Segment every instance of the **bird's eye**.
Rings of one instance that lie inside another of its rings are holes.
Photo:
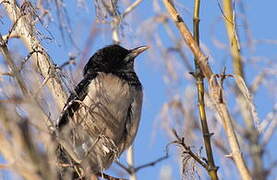
[[[132,57],[127,55],[124,59],[124,63],[127,64],[131,63],[131,61],[132,63],[134,58],[132,58]]]

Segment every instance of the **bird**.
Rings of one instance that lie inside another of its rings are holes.
[[[113,44],[100,49],[92,56],[84,67],[83,72],[83,78],[71,93],[66,103],[56,124],[57,136],[60,144],[59,147],[58,159],[62,162],[71,162],[79,164],[86,172],[99,173],[110,167],[110,166],[127,148],[131,146],[137,133],[140,122],[143,98],[143,90],[142,85],[134,69],[135,58],[150,47],[146,46],[141,46],[131,49],[126,49],[118,44]]]

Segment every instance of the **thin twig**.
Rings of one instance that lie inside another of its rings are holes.
[[[131,170],[131,168],[126,166],[118,161],[116,161],[116,164],[126,171],[128,174],[132,174],[133,170]]]
[[[3,55],[12,72],[13,76],[14,75],[17,82],[23,94],[26,95],[28,94],[28,90],[27,89],[24,81],[20,74],[18,69],[9,51],[6,43],[3,39],[1,33],[0,34],[0,47]]]
[[[70,64],[75,65],[76,65],[76,61],[74,60],[77,58],[73,57],[70,57],[68,61],[64,62],[62,65],[61,64],[59,68],[62,69],[66,66],[68,65],[72,65]]]
[[[22,61],[20,65],[19,70],[20,72],[22,70],[24,66],[27,62],[32,56],[34,53],[38,53],[43,54],[43,52],[39,50],[34,50],[36,49],[33,50],[30,52],[29,53]]]
[[[16,33],[14,32],[15,28],[17,25],[20,19],[21,18],[25,15],[21,14],[16,20],[13,24],[7,35],[5,36],[4,41],[5,39],[5,44],[8,44],[9,38],[12,36],[19,36],[18,33]]]
[[[135,168],[135,172],[139,171],[139,170],[150,166],[154,166],[158,163],[168,158],[169,157],[167,153],[165,156],[161,157],[154,161],[143,165],[139,166]]]
[[[268,127],[265,132],[263,136],[262,143],[262,145],[263,147],[267,145],[274,134],[275,131],[276,133],[277,127],[277,123],[276,119],[277,115],[277,104],[275,104],[274,107],[273,111],[269,113],[268,114],[265,120],[263,120],[263,122],[267,122],[269,124]]]
[[[163,156],[151,162],[141,165],[137,167],[128,166],[128,167],[117,161],[116,164],[125,170],[128,174],[132,174],[137,172],[142,169],[152,166],[154,166],[158,163],[168,158],[169,156],[167,148],[166,151],[166,155]]]
[[[208,170],[209,168],[207,164],[205,164],[207,163],[203,161],[201,157],[198,156],[198,155],[191,151],[191,150],[190,146],[187,146],[184,141],[184,138],[179,137],[176,131],[176,130],[173,129],[173,131],[172,129],[173,133],[177,140],[175,141],[173,141],[173,143],[181,145],[185,150],[184,153],[188,154],[197,162],[203,167]]]
[[[133,3],[127,8],[126,9],[123,14],[122,16],[124,19],[126,15],[127,15],[137,7],[143,0],[137,0]]]
[[[34,94],[33,96],[36,98],[38,96],[42,89],[44,87],[51,77],[50,75],[46,77],[41,84],[37,89]]]

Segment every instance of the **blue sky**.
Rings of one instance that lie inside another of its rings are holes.
[[[135,143],[135,159],[136,165],[141,165],[154,160],[164,155],[165,146],[171,141],[166,133],[161,129],[160,125],[159,113],[163,104],[172,97],[164,81],[164,75],[166,72],[163,62],[159,62],[159,55],[155,61],[150,59],[150,54],[153,49],[149,49],[149,51],[139,56],[136,62],[136,69],[144,88],[144,98],[143,111],[139,131]],[[221,72],[223,66],[227,66],[227,72],[232,73],[231,59],[227,51],[216,47],[214,43],[214,38],[226,45],[228,44],[225,28],[218,2],[214,0],[202,1],[200,13],[200,33],[201,43],[209,49],[211,66],[215,72]],[[263,1],[257,0],[254,0],[245,2],[245,9],[252,36],[259,40],[267,39],[270,40],[277,40],[277,26],[275,22],[277,15],[277,0],[271,0]],[[68,13],[72,30],[72,36],[76,44],[79,49],[84,49],[92,25],[95,21],[95,11],[93,3],[87,0],[87,8],[77,7],[75,1],[66,1],[66,8]],[[136,15],[126,19],[123,31],[125,36],[122,45],[129,48],[147,44],[145,37],[137,37],[135,32],[142,27],[144,20],[154,16],[152,1],[144,0],[137,8],[134,12]],[[68,60],[69,54],[76,54],[79,61],[81,52],[70,43],[67,34],[65,38],[66,43],[63,42],[57,23],[56,18],[49,26],[48,30],[53,34],[54,40],[49,42],[43,40],[43,43],[55,63],[60,64]],[[143,169],[138,172],[138,179],[158,179],[162,168],[170,166],[172,170],[173,178],[180,179],[178,161],[176,155],[176,150],[172,144],[170,151],[170,158],[152,167]],[[277,48],[276,44],[267,44],[259,43],[254,50],[244,49],[242,45],[242,54],[246,58],[246,62],[254,57],[265,57],[276,60],[277,56]],[[86,59],[94,53],[97,49],[112,43],[108,24],[97,24],[93,24],[101,30],[93,40],[93,44],[90,48]],[[257,93],[255,100],[260,119],[263,119],[276,101],[276,95],[273,99],[273,94],[265,94],[262,87]],[[184,20],[192,30],[193,1],[178,1],[178,7]],[[253,75],[262,70],[259,68],[264,65],[263,62],[259,62],[255,65],[248,66],[245,70],[247,84],[253,81]],[[245,29],[239,20],[238,25],[240,37],[245,44]],[[192,83],[192,81],[182,82],[178,86],[176,91],[182,92],[188,83]],[[169,38],[161,36],[166,45],[170,44]],[[269,148],[277,147],[276,141],[269,144]],[[277,153],[272,151],[271,158],[277,159]],[[8,27],[5,20],[5,24],[0,25],[1,29]],[[188,73],[186,69],[181,68],[181,73]],[[16,42],[9,44],[12,47],[16,46]],[[158,1],[164,12],[166,12],[162,4]],[[216,164],[220,164],[220,160],[216,158]],[[173,30],[177,34],[179,33],[174,26]],[[163,34],[163,30],[160,30],[156,33]],[[192,56],[188,54],[189,59],[193,60]],[[47,34],[46,30],[41,30]],[[239,9],[238,4],[235,8]],[[135,21],[131,20],[135,17]],[[222,167],[219,171],[223,171]]]

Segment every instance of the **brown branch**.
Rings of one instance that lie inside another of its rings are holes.
[[[17,25],[17,24],[21,17],[23,17],[23,15],[20,15],[20,18],[19,16],[13,24],[7,35],[2,38],[5,40],[5,44],[8,44],[9,39],[12,37],[20,37],[20,35],[14,31]]]
[[[201,123],[202,131],[207,158],[207,163],[209,166],[208,174],[212,180],[218,180],[218,176],[217,173],[218,167],[215,165],[211,143],[211,139],[212,133],[209,132],[209,129],[207,121],[205,106],[204,91],[205,93],[204,84],[204,80],[203,82],[204,77],[202,72],[197,61],[197,57],[195,57],[195,71],[193,75],[196,81],[197,90],[198,94],[198,107],[199,115]],[[200,4],[200,0],[195,0],[194,8],[193,25],[193,30],[194,38],[198,45],[199,47],[199,40],[200,42],[199,33],[199,24],[200,20],[199,15]]]
[[[169,156],[167,148],[166,150],[166,155],[163,156],[151,162],[141,165],[137,167],[128,166],[128,167],[117,161],[116,164],[122,168],[128,173],[131,175],[135,173],[144,168],[151,167],[149,166],[154,166],[158,163],[168,158]]]
[[[251,179],[250,174],[240,150],[239,144],[232,123],[232,119],[228,110],[227,106],[223,100],[223,88],[218,82],[216,75],[212,71],[208,63],[208,60],[201,51],[195,40],[193,38],[186,25],[174,6],[171,0],[163,0],[164,4],[176,25],[186,43],[190,48],[196,58],[198,64],[199,64],[200,68],[205,76],[209,81],[209,85],[211,93],[210,92],[215,107],[217,112],[221,118],[223,122],[224,128],[227,134],[227,136],[232,152],[233,157],[238,170],[239,170],[242,179],[247,180]]]
[[[240,53],[240,46],[239,41],[236,30],[235,15],[234,13],[233,15],[232,1],[230,0],[223,0],[223,5],[224,11],[222,12],[224,17],[226,28],[229,40],[231,54],[233,58],[233,61],[234,73],[244,78],[243,65],[242,59]]]
[[[0,76],[7,76],[14,77],[14,74],[11,72],[0,72]]]
[[[135,172],[139,171],[139,170],[150,166],[154,166],[158,163],[168,158],[169,157],[167,153],[165,156],[161,157],[156,160],[143,165],[139,166],[135,168]]]
[[[177,140],[173,142],[173,143],[181,145],[184,149],[185,150],[184,152],[185,154],[189,154],[194,160],[207,170],[209,170],[209,167],[207,163],[206,165],[206,162],[202,160],[202,158],[200,157],[191,150],[190,146],[187,146],[184,141],[184,138],[179,137],[179,136],[175,130],[172,130],[174,135],[175,136]]]
[[[70,65],[73,64],[71,65],[76,65],[76,57],[71,56],[68,61],[64,62],[62,65],[61,64],[59,68],[62,69],[66,66]]]
[[[263,148],[260,142],[259,137],[259,133],[256,127],[258,124],[258,119],[256,115],[255,108],[254,104],[251,102],[251,98],[247,98],[243,97],[243,91],[239,92],[240,87],[237,82],[236,93],[237,97],[236,97],[238,105],[240,106],[240,111],[242,115],[244,121],[246,125],[245,132],[246,130],[246,140],[249,141],[250,149],[249,148],[250,153],[253,163],[253,177],[256,177],[258,179],[265,179],[263,160],[262,161],[263,153]],[[235,79],[237,80],[240,76],[243,82],[243,78],[244,80],[243,64],[240,51],[240,44],[239,39],[237,35],[236,29],[235,14],[233,7],[233,2],[230,0],[223,0],[224,19],[229,40],[231,55],[232,55],[233,63],[234,74],[239,77]],[[244,82],[244,89],[248,92],[246,84]]]
[[[36,53],[36,58],[32,58],[34,65],[38,65],[36,69],[38,69],[40,74],[44,77],[48,76],[50,71],[51,77],[52,78],[48,81],[47,85],[51,91],[56,103],[57,103],[60,110],[63,107],[67,97],[67,94],[66,94],[58,73],[57,73],[53,62],[45,50],[40,43],[36,36],[34,32],[34,25],[31,23],[33,22],[30,16],[24,14],[23,17],[21,10],[18,6],[14,0],[9,0],[8,3],[3,3],[3,6],[12,22],[17,22],[13,30],[16,34],[20,34],[20,39],[23,41],[29,52],[38,51],[44,53]]]
[[[193,37],[188,28],[184,22],[182,18],[177,11],[174,6],[171,0],[163,0],[164,3],[168,11],[176,25],[186,43],[190,48],[193,53],[197,58],[197,62],[201,68],[206,78],[210,79],[213,73],[209,65],[208,64],[208,58],[203,54]]]

